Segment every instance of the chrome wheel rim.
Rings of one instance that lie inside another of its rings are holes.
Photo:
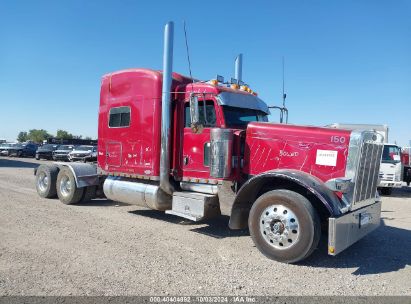
[[[64,197],[68,196],[71,192],[72,185],[70,180],[68,176],[63,176],[60,182],[60,192]]]
[[[265,208],[260,217],[260,232],[264,240],[271,246],[277,249],[287,249],[295,245],[298,240],[300,232],[300,227],[298,218],[291,209],[282,205],[272,205],[266,208]]]
[[[38,182],[37,180],[38,188],[39,188],[41,192],[43,192],[47,191],[48,185],[48,178],[46,173],[41,171],[38,177]]]

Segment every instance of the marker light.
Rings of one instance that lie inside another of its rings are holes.
[[[216,86],[217,84],[218,86],[218,80],[217,79],[213,79],[209,81],[209,83]]]
[[[239,89],[239,85],[235,83],[232,83],[230,87],[233,89]]]
[[[240,88],[240,90],[245,91],[247,91],[247,87],[244,85],[243,84]]]

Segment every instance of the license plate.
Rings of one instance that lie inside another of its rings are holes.
[[[360,216],[360,227],[367,225],[370,221],[371,217],[371,215],[367,213],[361,213]]]

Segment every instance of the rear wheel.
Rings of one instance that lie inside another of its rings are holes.
[[[36,172],[36,188],[37,192],[41,197],[46,198],[53,198],[57,197],[56,182],[58,174],[58,167],[54,165],[40,165]]]
[[[295,192],[287,190],[274,190],[266,193],[258,198],[253,205],[250,211],[249,218],[249,227],[251,236],[257,248],[265,255],[269,258],[280,262],[293,263],[300,261],[308,257],[314,250],[317,246],[321,235],[321,226],[318,214],[309,201],[301,195]]]
[[[84,192],[86,188],[78,188],[76,184],[74,176],[70,169],[64,166],[60,171],[57,177],[57,194],[61,202],[65,204],[75,204],[79,202],[83,197]]]

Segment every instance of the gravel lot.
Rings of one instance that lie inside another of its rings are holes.
[[[42,161],[2,157],[0,164],[0,295],[244,295],[411,295],[411,188],[404,187],[383,200],[383,226],[336,257],[326,255],[326,243],[322,242],[311,258],[299,265],[287,265],[268,260],[255,248],[247,231],[230,231],[227,226],[228,219],[224,217],[204,223],[192,223],[161,212],[99,199],[86,204],[67,206],[58,201],[40,198],[35,191],[33,169]]]

